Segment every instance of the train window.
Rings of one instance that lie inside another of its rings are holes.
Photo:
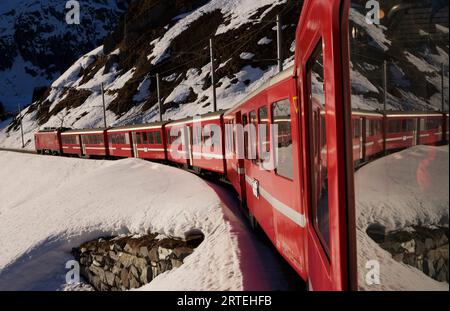
[[[259,131],[259,149],[261,153],[260,155],[261,159],[264,154],[264,157],[269,157],[268,152],[270,152],[270,132],[269,121],[268,110],[266,106],[265,106],[258,108],[258,114],[260,127],[261,131]],[[264,159],[262,160],[266,160],[268,159]]]
[[[141,134],[142,133],[138,132],[134,135],[136,135],[136,143],[138,144],[142,144],[142,139]]]
[[[199,126],[195,126],[197,127],[194,127],[192,138],[193,142],[193,145],[198,146],[202,145],[201,144],[202,138],[202,128]]]
[[[416,119],[407,119],[407,120],[403,120],[403,131],[405,131],[406,132],[415,130]]]
[[[150,145],[153,145],[155,143],[154,139],[153,132],[147,132],[145,136],[146,136],[146,143]]]
[[[156,131],[155,133],[154,131],[154,135],[155,141],[154,139],[155,144],[161,144],[162,142],[161,136],[161,132],[160,131]]]
[[[248,154],[249,146],[248,141],[249,143],[248,135],[248,131],[245,131],[244,129],[244,155],[245,159],[249,159]],[[245,130],[245,128],[248,123],[247,115],[245,114],[243,114],[242,117],[242,124],[244,128]]]
[[[401,120],[389,120],[388,123],[388,133],[400,133],[402,131],[401,126]]]
[[[438,129],[441,127],[441,123],[442,123],[441,119],[433,118],[427,118],[426,121],[426,128],[427,130]]]
[[[356,119],[354,119],[353,122],[353,138],[359,138],[360,136],[361,131],[360,124],[360,118]]]
[[[251,111],[249,114],[249,118],[250,124],[252,124],[256,132],[253,134],[257,134],[255,135],[251,134],[250,136],[249,143],[250,144],[249,155],[252,160],[253,163],[255,163],[259,157],[256,146],[257,142],[257,136],[258,129],[257,131],[258,123],[257,116],[255,111]]]
[[[143,132],[141,133],[142,135],[142,142],[143,144],[147,144],[148,142],[147,136],[147,132]]]
[[[350,0],[348,27],[349,61],[350,84],[344,87],[351,92],[346,99],[351,103],[351,109],[367,115],[382,114],[387,116],[371,121],[370,132],[362,135],[377,134],[377,140],[366,141],[358,165],[354,165],[353,174],[349,174],[354,188],[349,190],[352,197],[349,201],[349,215],[354,215],[350,235],[356,247],[349,252],[356,254],[356,265],[351,271],[357,271],[355,288],[363,290],[448,290],[448,264],[441,265],[434,254],[445,251],[448,255],[449,157],[449,147],[444,135],[435,135],[427,130],[436,130],[443,126],[443,118],[435,115],[449,110],[449,60],[448,55],[449,1],[414,1],[396,0],[382,1]],[[376,267],[377,271],[369,281],[368,275],[375,270],[368,267]],[[356,145],[346,147],[349,152]],[[440,237],[446,237],[439,242]]]
[[[277,135],[278,143],[276,147],[275,173],[278,175],[293,180],[293,169],[292,146],[291,120],[290,103],[288,99],[285,99],[274,103],[271,105],[273,123],[277,128]]]
[[[313,122],[311,137],[313,144],[317,149],[313,150],[313,164],[312,162],[314,191],[312,213],[314,227],[324,247],[325,251],[329,254],[329,243],[330,239],[329,220],[328,191],[327,149],[326,139],[325,98],[325,88],[324,79],[323,58],[322,43],[320,40],[311,58],[308,62],[308,73],[310,96],[310,106],[312,110],[317,112],[318,120],[312,120]]]

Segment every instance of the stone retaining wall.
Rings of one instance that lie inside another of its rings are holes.
[[[182,265],[185,258],[190,255],[193,251],[203,240],[203,235],[197,232],[188,236],[184,239],[166,238],[159,239],[157,234],[152,234],[136,237],[128,236],[124,236],[112,238],[102,238],[87,242],[72,250],[73,255],[80,264],[81,275],[85,278],[87,282],[97,290],[102,291],[113,291],[126,290],[143,286],[160,274]]]
[[[448,228],[435,226],[434,227],[414,226],[407,229],[390,232],[386,232],[383,226],[376,224],[372,224],[367,230],[367,234],[374,240],[384,249],[390,252],[395,260],[415,267],[432,278],[438,281],[445,282],[449,282],[449,272],[448,268],[449,260],[449,251]]]

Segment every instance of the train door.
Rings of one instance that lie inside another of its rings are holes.
[[[233,162],[235,162],[238,179],[241,200],[243,200],[245,205],[246,192],[245,181],[245,176],[244,153],[244,142],[242,138],[243,131],[242,127],[237,125],[242,125],[241,116],[241,110],[235,113],[232,123],[233,121],[232,145],[233,143],[233,158],[234,156]]]
[[[131,135],[133,154],[133,156],[137,158],[138,157],[138,153],[137,138],[137,134],[136,132],[132,132]]]
[[[420,130],[421,122],[421,118],[417,118],[415,123],[414,136],[414,145],[418,145],[420,142],[420,138],[421,128]]]
[[[81,136],[81,147],[82,155],[85,155],[86,153],[86,147],[88,136]]]
[[[364,140],[365,134],[364,136],[365,130],[365,118],[361,118],[363,117],[359,118],[359,157],[362,161],[364,160],[365,148],[365,144]]]
[[[308,285],[312,290],[344,290],[348,288],[347,267],[347,237],[345,204],[346,200],[346,185],[340,182],[345,176],[345,163],[343,159],[346,144],[342,144],[344,126],[341,88],[340,84],[339,69],[341,56],[339,15],[341,1],[316,0],[307,2],[296,35],[297,48],[296,53],[296,70],[300,77],[300,93],[303,94],[301,119],[305,125],[303,134],[305,143],[303,152],[305,160],[303,164],[305,192],[308,196],[304,197],[307,217],[306,226],[306,250]]]
[[[419,132],[417,140],[417,144],[420,144],[421,143],[421,139],[420,138],[422,134],[426,129],[425,124],[425,118],[420,118],[419,124],[418,129],[419,127]]]

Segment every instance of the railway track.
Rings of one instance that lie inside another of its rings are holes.
[[[32,154],[37,154],[36,151],[30,150],[19,149],[7,148],[0,147],[0,151],[5,151],[21,153]]]

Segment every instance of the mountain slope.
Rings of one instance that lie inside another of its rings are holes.
[[[33,148],[33,134],[39,127],[60,126],[79,128],[103,126],[101,83],[104,83],[108,125],[154,121],[157,113],[156,106],[157,101],[155,76],[158,72],[161,77],[161,95],[164,101],[165,119],[173,119],[212,110],[209,56],[209,38],[214,37],[218,107],[222,109],[230,106],[275,73],[276,55],[276,37],[275,16],[279,13],[283,17],[284,40],[283,47],[286,63],[292,62],[294,34],[302,5],[302,1],[268,0],[232,0],[178,0],[164,1],[146,0],[132,2],[127,12],[114,32],[107,36],[103,45],[83,56],[58,78],[39,100],[22,111],[23,123],[27,148]],[[18,144],[19,124],[16,119],[0,133],[0,144],[13,146]]]
[[[0,6],[0,100],[8,111],[17,111],[18,102],[23,106],[30,103],[34,87],[46,87],[84,53],[91,50],[99,45],[110,31],[114,29],[129,0],[92,0],[80,2],[80,25],[70,25],[66,23],[66,15],[68,11],[65,7],[67,1],[29,0],[8,1],[2,0]]]

